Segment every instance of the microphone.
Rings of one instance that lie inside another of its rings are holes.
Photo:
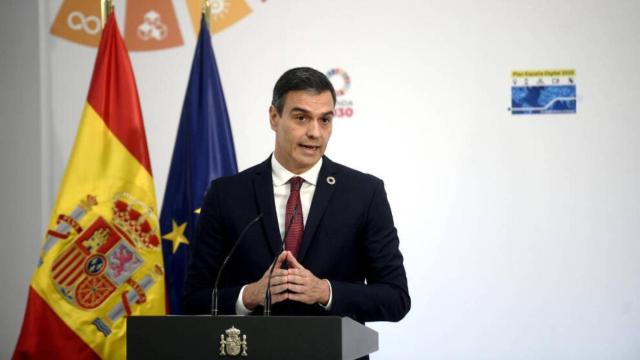
[[[263,316],[267,317],[271,315],[272,296],[270,288],[271,284],[272,274],[274,270],[276,262],[280,254],[276,254],[271,264],[269,274],[266,292],[265,293],[265,300],[264,311]],[[292,215],[285,231],[282,241],[282,251],[284,251],[287,237],[299,209],[298,205],[297,203],[293,210]],[[301,189],[303,182],[301,182],[298,191]]]
[[[235,250],[249,229],[262,218],[263,214],[264,213],[260,213],[257,217],[247,224],[238,237],[235,243],[224,260],[218,271],[214,286],[212,293],[212,316],[218,316],[218,287],[221,275],[226,265],[235,251]]]

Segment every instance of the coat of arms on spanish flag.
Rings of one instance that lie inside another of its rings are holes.
[[[89,92],[74,145],[50,219],[36,270],[31,282],[23,325],[14,355],[16,359],[46,358],[83,359],[101,358],[122,360],[126,355],[126,316],[133,314],[164,314],[166,309],[163,264],[154,187],[142,116],[132,69],[126,49],[112,12],[109,16],[101,37]]]

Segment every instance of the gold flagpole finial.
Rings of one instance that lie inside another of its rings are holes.
[[[104,28],[105,25],[109,14],[113,11],[114,7],[113,4],[113,0],[100,0],[101,2],[101,13],[102,27]]]
[[[205,22],[207,25],[207,27],[210,27],[211,6],[209,0],[203,0],[202,11],[203,17],[204,15]]]

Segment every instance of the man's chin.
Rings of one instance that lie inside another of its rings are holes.
[[[297,159],[296,160],[298,166],[297,167],[302,169],[306,169],[305,171],[312,167],[320,160],[321,156],[322,155],[316,155],[314,156],[302,156]]]

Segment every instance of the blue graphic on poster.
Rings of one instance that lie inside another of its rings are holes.
[[[512,87],[512,101],[511,108],[512,114],[533,114],[566,113],[576,113],[576,85],[562,85],[560,86],[548,86]]]

